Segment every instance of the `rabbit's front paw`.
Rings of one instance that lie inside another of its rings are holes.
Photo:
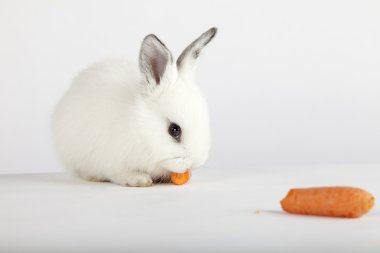
[[[118,178],[115,180],[113,180],[113,182],[119,184],[119,185],[135,187],[148,187],[153,185],[153,181],[150,175],[145,173],[137,173],[133,172],[133,173],[124,174],[123,176]]]

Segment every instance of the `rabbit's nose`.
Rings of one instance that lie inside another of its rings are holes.
[[[175,157],[177,158],[168,159],[161,161],[159,165],[160,167],[168,170],[174,172],[178,173],[182,173],[192,167],[193,161],[185,157]]]
[[[196,158],[192,159],[193,162],[192,163],[191,170],[196,169],[204,165],[208,157],[208,154],[204,154],[206,155],[199,156]]]

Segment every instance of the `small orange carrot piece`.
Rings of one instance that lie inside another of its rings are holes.
[[[191,173],[188,169],[186,172],[182,173],[171,173],[171,182],[175,184],[176,185],[182,185],[186,183],[190,178],[191,177]]]
[[[368,213],[373,206],[375,200],[374,196],[362,189],[351,187],[316,187],[312,188],[305,188],[291,189],[281,203],[282,208],[287,212],[295,214],[299,214],[336,217],[356,218]]]

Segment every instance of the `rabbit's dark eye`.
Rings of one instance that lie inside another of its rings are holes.
[[[171,123],[168,129],[169,134],[175,139],[179,142],[181,138],[182,131],[180,126],[175,123]]]

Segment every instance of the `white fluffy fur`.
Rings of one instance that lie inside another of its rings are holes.
[[[167,61],[160,83],[155,83],[151,74],[141,69],[141,58],[140,60],[140,70],[136,64],[131,64],[124,60],[114,59],[108,59],[95,64],[80,73],[74,80],[70,88],[57,105],[53,114],[52,123],[54,142],[59,155],[65,166],[85,179],[100,181],[110,181],[116,184],[134,186],[150,186],[154,180],[167,179],[170,172],[183,172],[187,169],[193,169],[201,166],[207,159],[210,146],[210,133],[208,109],[205,98],[191,77],[195,68],[188,66],[178,69],[172,60]],[[174,122],[182,127],[182,139],[180,143],[174,140],[168,133],[169,122]],[[150,48],[146,48],[147,37],[142,44],[141,53],[147,53],[147,57],[161,57],[150,53]],[[166,47],[153,39],[153,47]],[[194,57],[191,51],[184,57]],[[166,57],[172,57],[168,50]],[[214,28],[212,38],[216,31]],[[206,35],[207,31],[199,39]]]

